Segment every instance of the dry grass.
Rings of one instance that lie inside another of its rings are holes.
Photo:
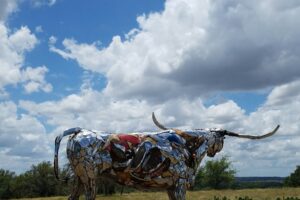
[[[276,189],[255,189],[233,190],[215,190],[205,191],[189,192],[188,195],[187,199],[198,200],[205,200],[212,199],[215,197],[213,196],[223,197],[225,196],[231,199],[235,199],[235,197],[243,197],[247,196],[253,199],[254,200],[274,200],[279,197],[281,198],[284,197],[300,197],[300,188],[280,188]]]
[[[300,198],[300,188],[279,188],[277,189],[255,189],[233,190],[214,190],[196,191],[187,193],[187,200],[212,200],[215,196],[219,197],[223,197],[225,196],[230,199],[235,200],[235,197],[243,197],[247,196],[255,200],[276,200],[279,196],[282,200],[282,197],[296,197]],[[167,194],[164,192],[134,192],[132,193],[126,193],[122,195],[118,194],[111,196],[97,196],[97,200],[139,200],[143,199],[152,200],[168,200]],[[66,200],[68,197],[50,197],[52,198],[46,197],[48,198],[35,198],[30,200]],[[85,198],[81,197],[82,200]],[[24,200],[26,199],[21,199]]]

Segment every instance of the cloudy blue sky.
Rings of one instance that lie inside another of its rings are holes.
[[[71,127],[79,126],[91,129],[121,132],[157,130],[151,120],[151,112],[156,111],[158,118],[168,127],[201,128],[217,127],[249,134],[260,134],[271,130],[279,123],[281,127],[276,136],[260,141],[252,141],[230,138],[226,138],[224,150],[216,158],[225,155],[229,155],[239,176],[288,176],[300,163],[300,20],[300,2],[296,0],[239,1],[235,0],[222,1],[202,0],[92,0],[88,1],[72,0],[0,0],[0,167],[21,173],[43,160],[52,160],[54,138],[64,130]]]

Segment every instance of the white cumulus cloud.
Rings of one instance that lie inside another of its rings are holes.
[[[31,6],[36,7],[34,8],[39,8],[43,6],[48,6],[50,7],[54,5],[57,1],[58,0],[30,0]]]
[[[24,88],[27,93],[37,92],[37,91],[41,90],[45,92],[51,92],[52,90],[52,86],[51,84],[46,82],[45,79],[45,75],[48,71],[48,68],[44,66],[40,66],[42,67],[31,68],[33,67],[28,67],[24,70],[22,72],[22,80]]]
[[[63,39],[64,50],[51,46],[51,51],[56,52],[64,58],[76,60],[84,69],[104,74],[108,80],[108,86],[104,89],[106,93],[123,98],[128,98],[132,97],[164,100],[182,95],[193,97],[218,91],[249,90],[255,90],[272,87],[298,79],[300,74],[299,42],[300,28],[294,24],[294,19],[300,18],[300,3],[296,1],[233,1],[225,1],[170,0],[165,2],[165,10],[159,13],[155,12],[148,15],[143,15],[136,18],[140,26],[126,34],[124,39],[120,36],[115,36],[107,47],[99,47],[94,44],[79,43],[73,39]]]
[[[0,3],[0,23],[6,20],[7,16],[9,16],[10,13],[11,15],[11,13],[16,11],[18,7],[18,3],[17,0],[1,0]]]
[[[3,73],[0,73],[0,94],[8,96],[5,87],[8,85],[12,85],[23,84],[26,93],[36,92],[40,90],[46,92],[50,92],[52,89],[52,85],[45,80],[45,76],[48,71],[47,66],[35,67],[24,67],[25,54],[30,51],[38,44],[38,40],[28,27],[24,26],[12,33],[3,23],[0,23],[0,44],[1,42],[0,51],[0,71]]]
[[[48,160],[52,152],[50,142],[47,137],[45,128],[36,118],[25,114],[18,114],[18,108],[16,104],[11,101],[5,101],[0,103],[0,147],[0,160],[4,160],[7,162],[1,162],[0,168],[6,167],[4,168],[8,169],[13,170],[17,172],[22,172],[26,166],[28,169],[32,163],[40,162],[44,160]]]

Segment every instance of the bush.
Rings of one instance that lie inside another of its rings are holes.
[[[231,164],[231,163],[228,158],[229,157],[223,156],[220,160],[210,161],[206,162],[205,166],[201,168],[196,177],[195,184],[196,188],[204,188],[206,187],[215,189],[219,189],[228,188],[234,183],[235,179],[235,175],[236,171],[232,169]]]
[[[299,164],[296,168],[296,170],[288,176],[285,180],[285,185],[288,186],[296,187],[300,186],[300,166]]]

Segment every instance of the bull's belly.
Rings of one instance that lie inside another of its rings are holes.
[[[142,177],[136,174],[130,172],[120,171],[116,171],[118,172],[108,173],[108,172],[101,174],[99,178],[103,178],[112,180],[112,181],[124,186],[127,186],[132,187],[138,189],[146,189],[144,190],[151,189],[161,189],[163,190],[172,187],[174,184],[173,177],[171,176],[162,177],[164,176],[151,177],[147,177],[149,176]]]

